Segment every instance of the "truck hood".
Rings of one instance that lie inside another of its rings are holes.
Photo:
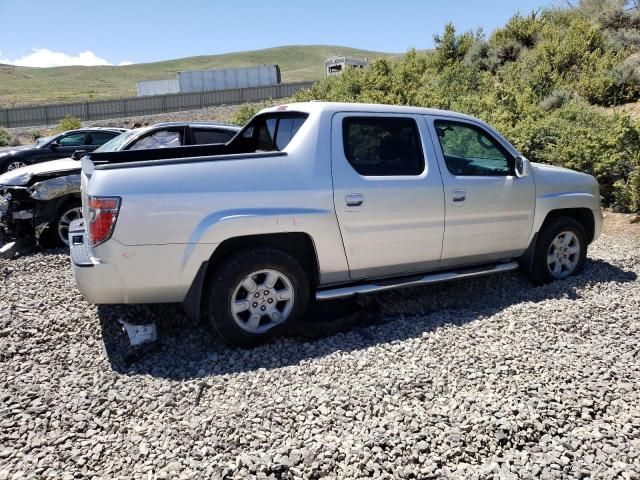
[[[68,158],[60,159],[36,164],[12,170],[4,174],[0,175],[0,185],[13,186],[26,186],[34,175],[47,175],[72,171],[76,170],[80,170],[81,166],[79,161]]]
[[[586,193],[591,194],[599,199],[599,184],[593,176],[566,168],[531,162],[532,174],[533,174],[535,181],[537,195],[541,196],[546,194],[559,193]]]

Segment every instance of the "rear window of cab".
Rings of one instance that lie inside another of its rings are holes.
[[[244,128],[239,136],[242,142],[246,144],[249,150],[260,152],[265,152],[280,151],[284,150],[295,136],[308,117],[308,114],[296,112],[279,112],[260,115],[251,120],[249,124]]]

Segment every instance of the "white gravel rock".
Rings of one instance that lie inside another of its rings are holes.
[[[254,350],[230,349],[208,334],[206,327],[190,323],[177,305],[92,307],[76,291],[67,256],[57,251],[11,260],[0,260],[0,479],[7,478],[375,478],[621,478],[640,479],[640,256],[640,233],[633,230],[604,236],[592,246],[583,275],[536,288],[517,273],[378,295],[362,305],[352,301],[318,306],[314,314],[315,329],[328,334],[311,339],[294,334]],[[132,352],[117,320],[158,324],[159,342]],[[338,312],[354,312],[340,329],[331,322]]]

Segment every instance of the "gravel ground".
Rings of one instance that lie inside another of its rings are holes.
[[[75,290],[66,255],[59,253],[37,254],[14,261],[0,260],[0,479],[13,478],[367,478],[640,478],[640,236],[640,226],[621,222],[621,216],[608,214],[606,233],[593,245],[583,275],[534,289],[517,273],[379,295],[362,304],[342,301],[314,311],[315,339],[294,334],[257,349],[245,350],[226,348],[203,327],[191,324],[175,306],[133,307],[97,307],[88,305]],[[158,324],[160,339],[155,346],[132,352],[116,322],[118,318],[144,323],[153,318]],[[330,323],[340,312],[344,319]]]

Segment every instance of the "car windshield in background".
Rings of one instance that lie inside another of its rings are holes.
[[[121,134],[94,150],[95,153],[102,152],[109,152],[118,151],[133,137],[139,133],[135,130],[132,130]]]
[[[42,146],[54,138],[52,136],[48,136],[46,137],[41,137],[36,140],[35,145],[35,146],[39,147]]]

